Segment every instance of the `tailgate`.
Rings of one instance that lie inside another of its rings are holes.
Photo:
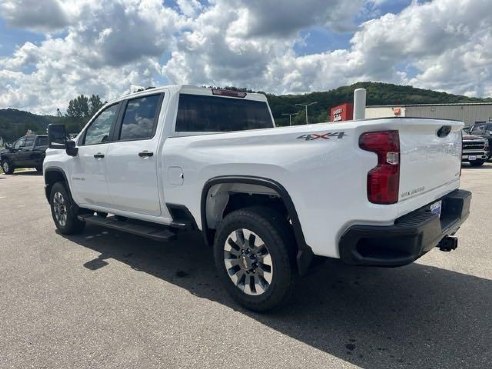
[[[422,119],[402,119],[399,127],[401,159],[400,174],[400,187],[399,202],[421,196],[432,191],[439,195],[444,195],[438,189],[448,189],[450,184],[454,182],[459,183],[461,160],[462,135],[461,130],[464,123],[457,121]]]

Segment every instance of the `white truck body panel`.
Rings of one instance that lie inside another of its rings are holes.
[[[43,168],[58,167],[65,172],[75,201],[79,206],[167,225],[173,221],[165,204],[177,204],[187,206],[200,229],[202,225],[201,202],[203,188],[210,179],[221,176],[250,176],[270,179],[282,185],[289,194],[295,206],[306,242],[316,255],[339,258],[338,242],[342,234],[353,224],[392,225],[396,219],[430,203],[459,187],[461,152],[461,122],[408,118],[398,119],[394,118],[308,125],[212,134],[178,133],[174,131],[180,93],[212,95],[210,90],[186,86],[172,86],[143,92],[130,97],[165,92],[155,136],[151,140],[113,143],[91,146],[80,146],[78,157],[68,157],[63,150],[48,149]],[[376,154],[359,149],[359,138],[362,133],[383,130],[399,130],[401,150],[400,194],[398,203],[390,205],[377,205],[369,202],[367,196],[367,173],[378,164]],[[436,133],[439,127],[452,126],[451,134],[440,139]],[[155,155],[144,159],[138,158],[137,153],[142,150],[151,150]],[[105,162],[94,160],[92,155],[104,149]],[[246,98],[266,102],[264,95],[248,94]],[[325,135],[325,138],[306,140],[304,135]]]
[[[186,205],[197,219],[201,220],[200,203],[202,188],[209,179],[219,176],[254,176],[268,178],[282,184],[290,195],[295,205],[306,241],[316,255],[338,257],[338,241],[342,233],[352,224],[385,225],[393,224],[395,219],[435,200],[459,187],[461,144],[460,123],[456,122],[407,119],[383,119],[363,121],[277,128],[273,130],[247,131],[212,135],[172,138],[168,139],[164,147],[163,156],[169,164],[183,168],[185,182],[180,186],[172,185],[165,181],[165,193],[177,203]],[[375,205],[368,202],[366,188],[367,174],[376,164],[376,154],[359,150],[358,141],[361,132],[400,129],[413,131],[413,137],[403,139],[400,193],[423,187],[424,189],[393,205]],[[453,149],[446,153],[438,153],[430,158],[423,152],[432,144],[439,146],[428,132],[419,134],[419,128],[426,122],[434,128],[449,124],[453,124],[453,134],[444,141]],[[307,133],[345,132],[342,139],[335,138],[307,141],[297,138]],[[440,172],[436,170],[436,166],[451,164],[452,169]],[[419,165],[415,160],[421,157],[425,160]],[[411,140],[415,146],[410,150]]]

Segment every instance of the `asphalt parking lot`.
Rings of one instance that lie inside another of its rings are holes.
[[[327,262],[297,284],[297,293],[291,305],[275,314],[261,315],[246,311],[235,305],[222,289],[214,270],[211,251],[195,235],[184,235],[176,242],[164,244],[89,225],[80,236],[64,237],[56,232],[43,191],[43,177],[28,171],[10,176],[0,175],[0,368],[331,368],[351,367],[380,368],[487,368],[492,361],[492,193],[492,163],[487,163],[483,168],[463,168],[462,187],[473,192],[471,216],[459,232],[460,247],[450,254],[434,250],[412,265],[394,269],[348,267],[335,262]]]

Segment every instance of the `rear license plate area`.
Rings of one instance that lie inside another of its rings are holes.
[[[442,208],[442,201],[440,200],[430,205],[429,209],[431,213],[437,215],[440,219]]]

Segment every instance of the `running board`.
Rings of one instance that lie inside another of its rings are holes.
[[[176,233],[162,225],[130,219],[124,220],[119,220],[114,216],[109,216],[105,218],[96,215],[88,214],[78,215],[79,219],[87,223],[101,226],[125,232],[159,241],[168,241],[176,239]]]

